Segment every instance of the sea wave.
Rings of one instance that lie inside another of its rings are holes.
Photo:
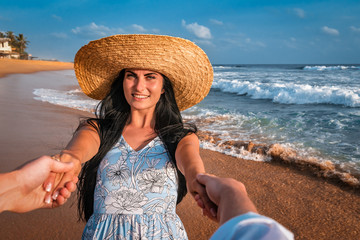
[[[214,71],[215,70],[230,69],[234,68],[236,66],[224,66],[220,65],[216,66],[217,65],[213,66]]]
[[[48,102],[52,104],[63,106],[88,112],[94,113],[98,101],[88,98],[84,95],[80,89],[75,89],[67,91],[63,91],[51,89],[38,88],[33,90],[33,94],[35,95],[34,99],[45,102]]]
[[[360,66],[355,66],[343,65],[331,66],[321,65],[318,65],[314,66],[307,66],[303,67],[303,70],[312,70],[321,71],[342,70],[359,70],[360,68]]]
[[[335,164],[334,162],[320,158],[314,157],[296,149],[290,144],[281,144],[277,143],[269,145],[243,141],[225,141],[217,136],[212,136],[211,132],[203,132],[199,131],[198,135],[203,149],[207,149],[219,152],[228,155],[248,160],[258,161],[275,162],[302,170],[303,171],[308,171],[320,177],[331,179],[335,179],[336,182],[341,182],[345,184],[356,188],[360,188],[360,172],[354,168],[351,168],[351,164]]]
[[[214,70],[220,70],[220,71],[228,69],[237,69],[241,68],[252,69],[272,69],[293,70],[297,70],[318,71],[322,71],[343,70],[360,70],[360,66],[358,64],[350,65],[352,64],[346,65],[348,64],[330,65],[322,64],[316,65],[292,64],[240,64],[234,65],[236,64],[227,64],[229,65],[223,64],[225,65],[213,65]]]
[[[217,88],[224,92],[233,93],[240,95],[247,95],[254,99],[269,99],[276,103],[289,104],[330,104],[343,105],[349,107],[360,107],[360,93],[357,89],[343,88],[336,86],[314,86],[307,84],[302,85],[293,83],[267,83],[244,81],[221,79],[213,82],[212,88]]]

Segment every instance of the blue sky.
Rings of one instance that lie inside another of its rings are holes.
[[[133,1],[121,0],[45,0],[29,1],[23,0],[11,1],[0,0],[0,31],[12,31],[16,34],[23,33],[30,42],[27,51],[34,56],[44,59],[57,59],[63,61],[72,61],[77,50],[83,45],[92,40],[115,34],[143,33],[169,35],[186,38],[198,44],[208,55],[212,64],[232,64],[323,63],[360,63],[360,0],[296,1],[270,0],[266,1],[192,0],[175,1],[169,0],[154,1],[140,0]]]

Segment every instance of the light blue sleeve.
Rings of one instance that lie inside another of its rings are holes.
[[[272,219],[252,212],[247,213],[233,218],[222,225],[213,235],[209,240],[226,240],[245,239],[249,240],[253,239],[274,240],[290,240],[294,239],[294,235],[288,230],[276,221]]]

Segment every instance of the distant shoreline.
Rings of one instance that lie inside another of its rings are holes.
[[[67,62],[48,61],[36,60],[26,60],[6,59],[0,59],[0,78],[12,74],[32,73],[42,71],[68,70],[73,69],[73,63]]]

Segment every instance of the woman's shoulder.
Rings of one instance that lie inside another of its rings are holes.
[[[180,159],[181,156],[194,156],[191,154],[197,153],[198,155],[199,151],[200,145],[198,137],[195,133],[191,133],[189,134],[188,134],[181,140],[177,146],[175,153],[176,158],[179,159]]]
[[[98,133],[99,127],[99,125],[97,121],[93,119],[89,119],[84,121],[83,121],[80,123],[78,128],[77,131],[81,130],[82,132],[82,130],[87,131],[92,131]]]
[[[183,145],[192,144],[192,145],[195,144],[199,144],[199,140],[198,136],[194,133],[189,133],[181,139],[178,144],[178,148],[179,147]]]

